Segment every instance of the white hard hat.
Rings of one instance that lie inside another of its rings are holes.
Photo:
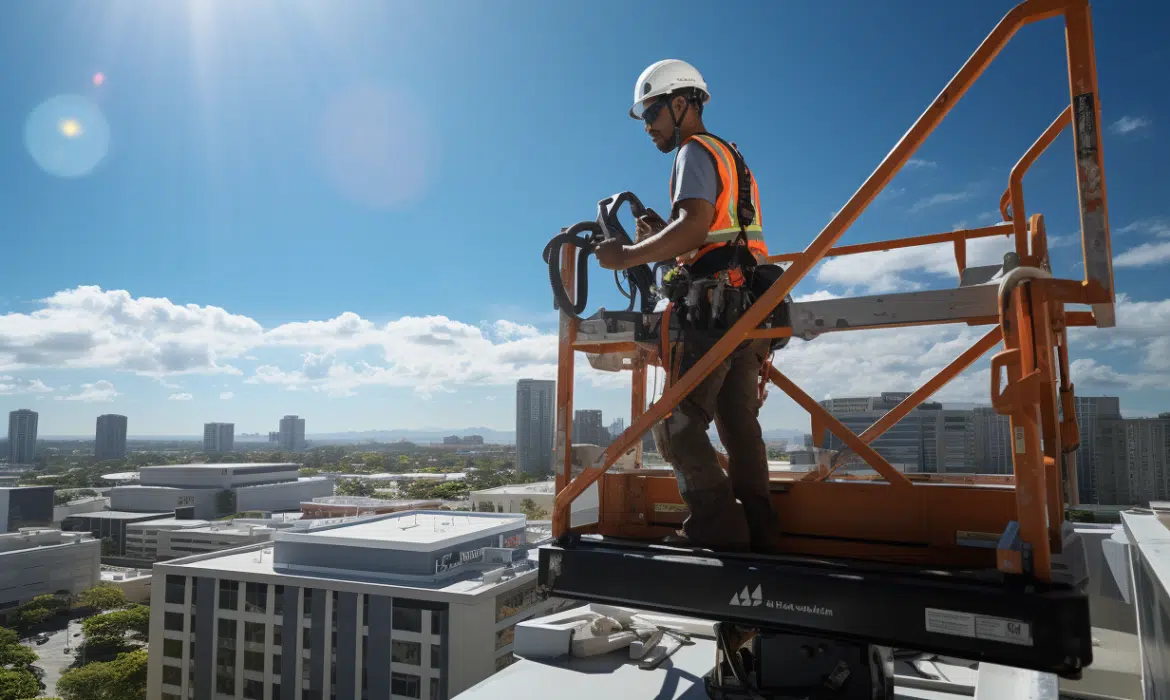
[[[640,120],[643,109],[643,102],[681,89],[696,88],[703,92],[702,99],[705,103],[710,97],[705,81],[699,71],[687,62],[676,59],[668,59],[654,63],[643,71],[636,83],[634,93],[634,102],[630,110],[630,117]]]

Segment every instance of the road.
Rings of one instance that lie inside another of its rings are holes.
[[[46,697],[56,697],[56,683],[63,671],[70,667],[74,660],[74,654],[79,642],[83,641],[83,636],[73,637],[72,634],[80,634],[81,630],[80,619],[69,624],[69,630],[63,629],[47,631],[50,637],[46,643],[38,645],[34,641],[28,640],[25,644],[39,655],[39,659],[34,665],[40,668],[44,673],[42,680],[46,687],[41,694]],[[67,641],[71,651],[66,652]]]

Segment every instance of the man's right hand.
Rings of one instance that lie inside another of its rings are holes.
[[[640,242],[653,235],[661,231],[668,224],[653,209],[647,208],[646,213],[636,220],[636,242]]]

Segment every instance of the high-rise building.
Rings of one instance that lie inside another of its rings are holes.
[[[554,459],[554,435],[556,382],[551,380],[520,379],[517,385],[516,404],[516,443],[517,465],[521,471],[532,473],[546,473],[552,471]]]
[[[127,416],[112,414],[106,414],[98,417],[96,423],[95,452],[95,459],[104,460],[125,459],[126,455],[127,427]]]
[[[1083,397],[1077,396],[1074,404],[1080,440],[1076,454],[1078,486],[1080,501],[1084,503],[1102,503],[1097,493],[1096,479],[1099,470],[1096,460],[1096,439],[1099,420],[1104,418],[1121,419],[1119,397]]]
[[[976,464],[980,473],[999,474],[1011,474],[1014,470],[1012,458],[1009,417],[998,413],[990,406],[979,406],[974,409]]]
[[[622,433],[625,429],[625,422],[623,418],[617,418],[611,422],[608,429],[610,438],[613,439]]]
[[[205,423],[204,430],[204,444],[203,451],[210,454],[219,453],[227,453],[233,451],[234,445],[234,423],[216,423]]]
[[[299,417],[295,415],[286,415],[280,421],[278,438],[281,449],[292,451],[303,449],[305,446],[305,419]]]
[[[923,402],[871,443],[872,447],[897,469],[909,472],[940,473],[972,473],[984,471],[976,461],[976,419],[973,411],[945,409],[937,402]],[[885,392],[877,397],[849,397],[822,401],[821,405],[856,434],[862,433],[907,397],[909,393]],[[824,447],[836,450],[844,449],[844,442],[829,432]],[[859,457],[852,462],[863,464]]]
[[[37,439],[38,413],[28,409],[18,409],[9,413],[8,443],[9,447],[9,463],[14,464],[29,464],[35,460]]]
[[[1138,418],[1134,419],[1098,417],[1094,442],[1094,503],[1105,505],[1136,505],[1148,507],[1150,502],[1170,500],[1170,414],[1162,414],[1157,418]]]
[[[803,434],[801,438],[801,445],[805,448],[810,449],[814,447],[812,434]]]
[[[602,423],[602,411],[593,409],[575,410],[572,436],[573,444],[590,444],[605,447],[609,444],[609,436]]]
[[[146,697],[165,700],[212,697],[298,699],[417,698],[447,700],[515,661],[511,648],[516,623],[545,613],[564,601],[548,598],[529,556],[523,515],[414,511],[332,523],[310,529],[277,531],[270,542],[155,564],[150,626],[151,638]]]

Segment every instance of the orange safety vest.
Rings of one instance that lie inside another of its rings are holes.
[[[709,134],[695,134],[683,142],[695,140],[713,155],[721,185],[715,206],[715,215],[710,225],[705,243],[699,248],[677,258],[676,262],[681,265],[693,264],[704,255],[716,249],[736,242],[742,232],[746,238],[749,249],[760,262],[769,255],[763,235],[757,183],[752,173],[744,165],[744,172],[751,180],[751,198],[755,213],[754,220],[742,229],[738,211],[739,177],[735,156],[730,146],[720,139]],[[670,198],[674,197],[674,173],[672,169],[670,185]]]

